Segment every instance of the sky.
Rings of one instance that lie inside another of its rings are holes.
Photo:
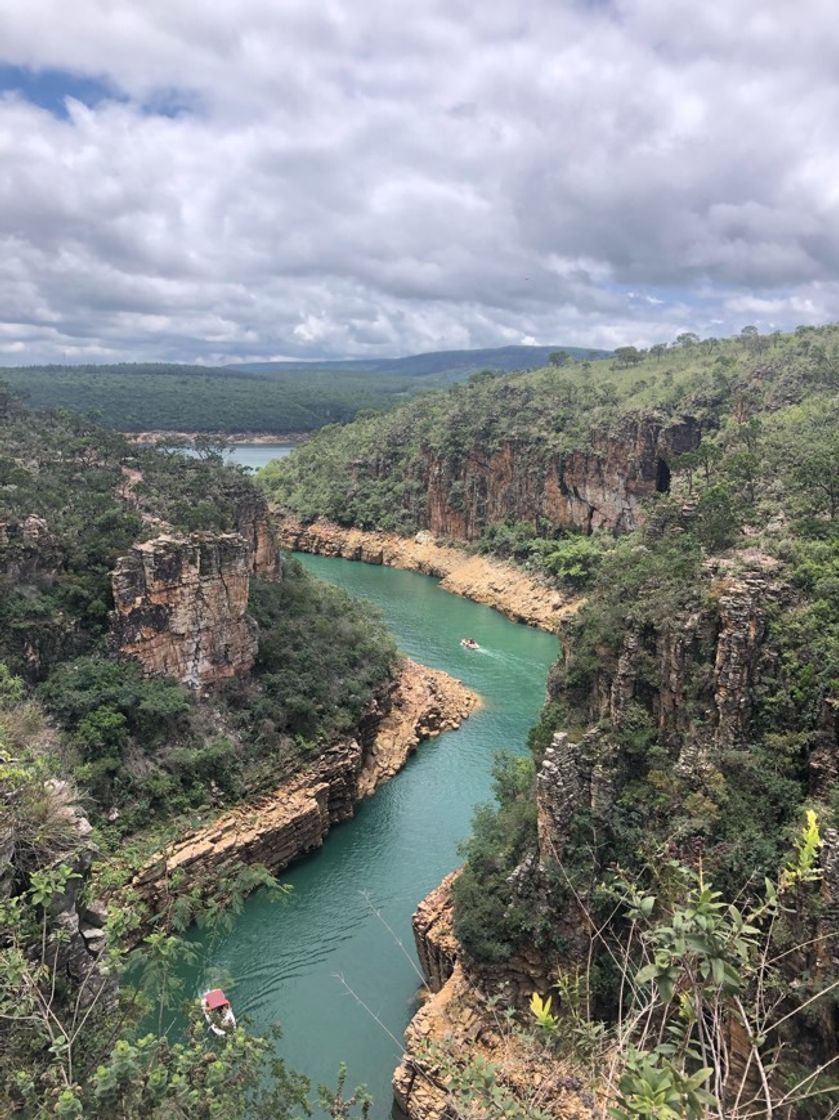
[[[752,323],[762,331],[839,320],[839,27],[834,0],[468,0],[5,0],[0,5],[0,364],[157,360],[197,362],[394,355],[431,350],[534,343],[607,347],[668,342],[684,330],[724,337]]]

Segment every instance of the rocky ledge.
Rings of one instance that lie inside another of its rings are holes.
[[[406,660],[393,694],[390,710],[378,723],[374,740],[367,751],[357,781],[356,794],[359,799],[371,795],[379,786],[401,770],[420,742],[457,728],[480,703],[479,697],[447,673]]]
[[[279,513],[275,519],[279,544],[288,549],[361,561],[414,571],[440,578],[442,587],[446,590],[495,608],[512,620],[555,632],[563,619],[577,610],[580,600],[570,599],[512,565],[445,544],[439,544],[429,531],[421,531],[413,538],[400,537],[396,534],[342,527],[325,519],[307,523],[292,515]]]
[[[178,840],[138,873],[132,885],[154,911],[165,898],[171,878],[179,870],[197,878],[234,872],[243,863],[258,863],[277,873],[301,856],[321,846],[331,826],[353,816],[357,803],[400,769],[421,740],[459,726],[479,702],[478,696],[444,673],[406,660],[390,698],[389,709],[380,721],[369,747],[354,739],[345,740],[324,753],[315,764],[264,797],[228,811],[208,825]]]
[[[420,904],[412,920],[417,950],[431,994],[412,1020],[405,1033],[405,1054],[393,1077],[394,1097],[410,1120],[447,1120],[456,1113],[451,1083],[454,1071],[477,1057],[493,1065],[499,1090],[508,1100],[558,1120],[590,1120],[594,1113],[594,1102],[577,1070],[559,1061],[545,1062],[544,1052],[493,1012],[487,993],[496,993],[509,983],[509,978],[472,976],[457,959],[459,948],[453,926],[452,886],[458,872],[453,873]],[[547,990],[546,977],[524,977],[517,965],[516,985]]]

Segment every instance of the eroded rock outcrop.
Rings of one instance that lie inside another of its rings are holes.
[[[578,608],[580,600],[571,598],[511,565],[436,542],[432,534],[424,531],[409,539],[396,534],[343,527],[322,518],[308,524],[295,516],[279,513],[276,519],[278,540],[288,549],[361,561],[414,571],[440,578],[443,589],[495,608],[513,620],[555,632],[562,620]]]
[[[281,574],[281,559],[276,531],[266,503],[261,494],[253,488],[248,488],[235,496],[235,516],[237,532],[249,543],[251,550],[251,570],[254,575],[267,580],[277,579]]]
[[[357,783],[357,797],[362,798],[373,793],[378,786],[399,772],[420,742],[459,727],[479,703],[479,697],[446,673],[406,660],[390,699],[389,711],[378,721],[375,735],[365,757]]]
[[[553,529],[575,528],[587,533],[599,529],[622,533],[638,527],[641,499],[669,487],[670,473],[668,459],[698,446],[701,434],[700,423],[690,416],[671,424],[650,416],[626,418],[617,429],[592,433],[584,448],[542,456],[538,462],[533,448],[509,443],[489,455],[479,448],[455,461],[428,455],[423,483],[428,493],[423,527],[435,534],[462,540],[477,540],[489,524],[497,523],[549,524]]]
[[[582,1120],[592,1115],[594,1102],[578,1072],[562,1061],[546,1062],[542,1049],[531,1045],[493,1013],[489,995],[498,993],[508,980],[499,976],[484,978],[470,975],[458,958],[458,946],[453,927],[451,888],[458,872],[449,875],[419,906],[412,921],[419,958],[432,993],[410,1022],[405,1034],[405,1052],[392,1080],[395,1099],[411,1120],[446,1120],[453,1115],[452,1074],[470,1060],[480,1058],[494,1065],[499,1092],[511,1102],[538,1104],[542,1115],[565,1120]],[[524,979],[528,994],[536,987],[544,987],[544,976]],[[509,995],[505,995],[504,1006],[510,1006]]]
[[[733,748],[742,742],[747,730],[752,706],[752,690],[760,646],[765,630],[765,613],[762,601],[766,598],[768,589],[766,577],[759,573],[748,573],[740,578],[729,578],[725,580],[718,599],[721,626],[717,642],[714,671],[716,719],[715,744],[718,748]]]
[[[164,535],[134,546],[129,554],[119,559],[113,577],[114,610],[111,615],[111,646],[121,654],[137,658],[148,671],[168,675],[193,687],[205,687],[250,671],[257,652],[257,624],[246,614],[253,561],[253,546],[239,534],[195,533],[187,537]]]
[[[134,886],[153,909],[158,908],[174,872],[184,871],[196,879],[233,873],[242,863],[258,863],[277,873],[296,859],[321,846],[331,826],[352,816],[360,799],[398,771],[421,739],[458,726],[478,702],[478,697],[453,678],[407,660],[376,723],[369,743],[364,735],[341,742],[324,753],[316,763],[269,794],[222,814],[215,821],[178,841],[137,875]]]

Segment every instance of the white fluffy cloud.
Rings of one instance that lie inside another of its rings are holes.
[[[732,0],[703,7],[680,0],[531,0],[406,2],[275,0],[6,0],[0,9],[0,58],[9,76],[0,99],[0,361],[154,358],[211,361],[250,357],[379,354],[525,341],[609,345],[666,340],[685,328],[721,335],[752,321],[765,328],[839,318],[839,26],[831,0]],[[15,90],[15,69],[44,72],[54,87],[94,78],[109,95],[54,112]]]

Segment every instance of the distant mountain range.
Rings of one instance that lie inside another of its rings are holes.
[[[611,352],[606,350],[558,345],[546,346],[511,346],[495,348],[439,351],[399,357],[312,361],[288,361],[243,363],[231,364],[226,369],[258,373],[301,371],[307,369],[322,371],[328,370],[414,377],[451,375],[455,377],[462,376],[485,369],[508,371],[545,366],[550,354],[561,349],[577,360],[593,359],[607,357]]]

